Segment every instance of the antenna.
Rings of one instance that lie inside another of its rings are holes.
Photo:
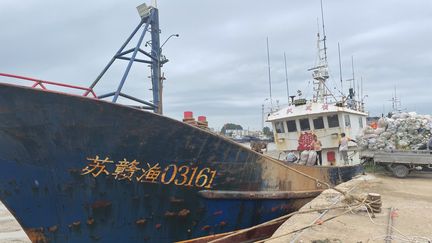
[[[285,76],[286,82],[287,92],[288,106],[289,104],[290,97],[289,94],[289,90],[288,79],[287,68],[286,55],[284,51],[284,55],[285,71]]]
[[[319,26],[318,22],[317,46],[317,52],[318,62],[316,66],[307,70],[312,72],[312,76],[314,80],[313,82],[314,88],[314,93],[313,100],[314,102],[327,103],[327,96],[333,96],[330,91],[327,87],[325,83],[329,78],[328,66],[326,50],[327,49],[326,45],[325,26],[323,20],[323,39],[320,39]],[[323,13],[322,0],[321,1],[321,16],[324,17]],[[321,48],[321,42],[323,42],[323,48]]]
[[[319,18],[317,18],[317,46],[318,53],[317,58],[315,63],[315,67],[322,66],[323,58],[321,53],[323,50],[321,47],[320,43],[322,40],[320,34],[320,27]]]
[[[394,95],[390,101],[392,102],[392,106],[393,112],[400,112],[402,111],[401,106],[401,102],[400,98],[397,97],[396,86],[395,84],[394,86]]]
[[[396,85],[394,85],[394,97],[397,97],[396,89]]]
[[[272,96],[271,78],[271,70],[270,65],[269,48],[269,41],[267,36],[267,49],[268,65],[268,74],[269,88],[270,100],[271,106],[271,110],[273,109]]]
[[[324,52],[324,57],[327,62],[327,56],[326,49],[327,51],[326,45],[326,41],[325,26],[324,22],[323,7],[322,0],[320,1],[321,5],[321,10],[322,22],[323,36]]]
[[[355,78],[354,67],[354,63],[353,54],[351,57],[352,64],[351,62],[352,66],[352,86],[354,89],[355,91]]]
[[[339,68],[340,80],[342,93],[343,95],[343,84],[342,73],[341,58],[340,45],[338,41],[338,48],[339,64]]]
[[[357,100],[360,101],[360,82],[357,82]]]
[[[360,90],[359,93],[360,91],[360,96],[363,100],[363,78],[361,75],[360,80]]]

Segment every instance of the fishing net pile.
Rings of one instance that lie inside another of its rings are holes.
[[[398,113],[391,116],[391,118],[385,117],[379,119],[377,123],[377,128],[367,127],[364,129],[361,135],[357,137],[358,145],[361,150],[369,149],[370,150],[383,150],[387,151],[398,150],[415,150],[424,148],[431,136],[432,128],[432,115],[419,115],[414,112],[410,112],[408,113]]]

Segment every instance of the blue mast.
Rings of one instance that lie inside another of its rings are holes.
[[[107,98],[112,96],[112,102],[117,102],[118,98],[121,97],[143,104],[138,108],[152,110],[156,113],[162,114],[162,85],[161,68],[168,60],[164,58],[161,60],[160,34],[158,13],[158,9],[154,7],[143,4],[137,7],[139,13],[141,17],[141,21],[138,25],[105,67],[99,75],[91,85],[90,88],[93,89],[115,61],[118,59],[128,61],[128,64],[121,79],[117,89],[115,91],[99,96],[99,99]],[[149,64],[151,71],[151,77],[153,100],[148,102],[121,92],[124,85],[132,66],[136,62]],[[125,49],[135,35],[140,32],[141,33],[138,42],[133,48]],[[150,32],[150,37],[145,46],[151,46],[151,51],[147,52],[141,49],[142,44],[145,39],[147,32]],[[149,59],[140,59],[136,57],[139,52],[144,55]],[[126,56],[131,53],[131,56]]]

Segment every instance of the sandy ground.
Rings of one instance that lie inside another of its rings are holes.
[[[324,214],[321,221],[337,215],[343,215],[321,224],[313,224],[322,212],[316,212],[293,216],[288,220],[274,233],[273,237],[284,236],[267,242],[308,242],[321,243],[344,242],[385,242],[390,210],[391,206],[397,210],[394,219],[394,225],[391,242],[428,242],[432,242],[432,174],[414,174],[404,179],[398,179],[385,174],[377,174],[362,176],[337,186],[345,191],[351,190],[352,195],[363,196],[370,192],[382,194],[382,212],[375,214],[375,218],[371,218],[365,209],[361,207],[345,214],[348,209],[333,209]],[[332,205],[346,205],[341,194],[333,190],[327,190],[318,197],[303,207],[300,211],[315,208],[323,208]],[[311,228],[295,233],[289,234],[290,232],[312,224]]]

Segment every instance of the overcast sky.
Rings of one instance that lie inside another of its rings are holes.
[[[316,57],[317,18],[321,16],[319,0],[304,1],[300,0],[237,1],[159,0],[161,41],[173,34],[179,34],[180,38],[171,38],[162,51],[170,61],[163,68],[166,78],[164,89],[164,115],[181,120],[183,111],[193,111],[195,116],[206,115],[210,126],[219,129],[227,122],[233,122],[250,129],[261,129],[261,104],[269,110],[269,95],[266,38],[269,37],[273,101],[285,106],[287,101],[283,53],[286,53],[290,94],[300,89],[307,95],[312,96],[311,73],[306,70],[314,65]],[[324,12],[331,77],[328,86],[340,88],[337,43],[341,45],[343,80],[351,78],[351,56],[353,56],[356,80],[363,79],[366,107],[371,115],[378,115],[384,110],[389,112],[395,85],[402,104],[402,108],[424,114],[432,114],[432,100],[430,96],[432,89],[432,0],[382,0],[346,1],[324,0]],[[20,1],[12,0],[1,0],[0,5],[1,42],[0,51],[0,72],[30,76],[42,79],[86,86],[90,85],[139,22],[136,6],[143,2],[134,0],[124,1],[95,0],[91,1],[35,0]],[[149,90],[148,69],[144,64],[134,64],[133,70],[124,87],[125,92],[147,100],[152,100]],[[114,90],[117,86],[126,62],[118,62],[96,88],[98,95]],[[344,89],[350,85],[344,81]]]

